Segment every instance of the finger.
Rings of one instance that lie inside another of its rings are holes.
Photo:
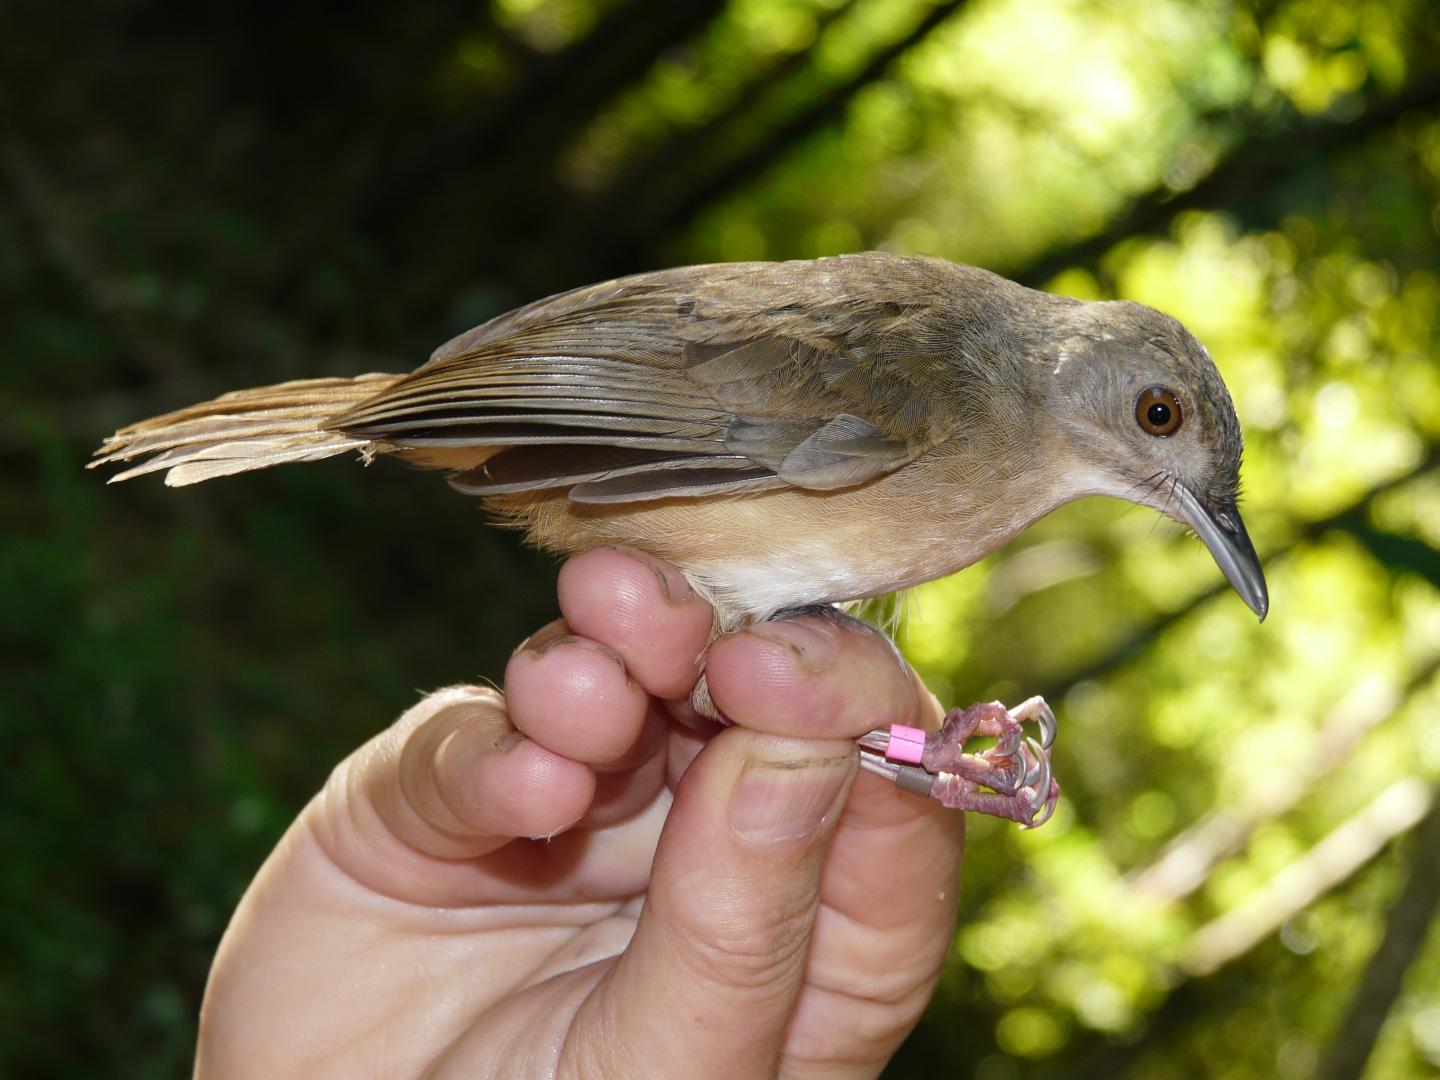
[[[694,759],[704,748],[712,737],[682,725],[671,725],[667,747],[667,772],[666,783],[673,791],[677,786]]]
[[[573,633],[600,643],[618,653],[631,677],[651,694],[662,699],[685,697],[698,678],[701,658],[713,624],[713,611],[673,565],[632,549],[607,546],[576,555],[563,566],[556,586],[561,610]]]
[[[954,930],[958,907],[958,879],[964,839],[964,817],[933,801],[906,794],[876,776],[861,775],[848,798],[822,874],[822,904],[813,937],[807,983],[822,993],[804,995],[787,1034],[785,1075],[827,1077],[874,1076],[917,1023],[937,984]],[[921,686],[919,727],[938,728],[944,712],[936,698]]]
[[[921,705],[911,674],[886,636],[856,619],[811,615],[755,624],[741,632],[719,638],[709,649],[705,668],[711,694],[723,714],[734,723],[781,735],[808,737],[853,737],[870,729],[897,723],[914,723]]]
[[[623,771],[603,772],[596,775],[596,790],[589,809],[577,824],[578,829],[603,829],[632,817],[650,805],[665,787],[667,758],[663,754],[655,753],[636,767]]]
[[[613,1060],[623,1052],[625,1074],[700,1077],[770,1076],[778,1060],[786,1025],[803,981],[825,847],[856,769],[855,747],[847,741],[782,739],[737,728],[722,733],[694,760],[678,789],[655,856],[648,895],[631,944],[579,1015],[571,1037],[577,1061]]]
[[[505,673],[505,688],[510,718],[519,730],[551,751],[575,760],[593,764],[612,763],[631,753],[645,729],[649,708],[649,695],[629,674],[619,654],[605,645],[571,633],[565,622],[556,620],[526,641],[510,658]]]
[[[510,725],[501,696],[488,688],[461,686],[431,694],[339,767],[324,794],[343,805],[349,829],[378,828],[416,853],[446,859],[473,857],[491,851],[518,837],[549,837],[579,819],[588,808],[596,786],[591,770],[524,737]],[[358,836],[360,843],[379,838]]]
[[[652,701],[642,733],[629,750],[617,760],[604,767],[596,767],[596,789],[589,809],[576,827],[583,829],[604,829],[633,816],[650,805],[666,786],[667,746],[670,726],[660,711],[658,705]]]

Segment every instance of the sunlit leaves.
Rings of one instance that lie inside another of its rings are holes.
[[[615,5],[591,0],[492,0],[492,8],[497,23],[537,50],[552,52],[582,37],[590,31],[603,9]]]
[[[664,140],[711,121],[741,100],[748,87],[777,69],[783,60],[815,48],[821,27],[833,16],[838,0],[742,0],[728,5],[722,14],[691,47],[664,55],[641,83],[618,96],[588,128],[564,158],[561,171],[568,182],[583,190],[594,190],[614,181],[625,169],[657,151]],[[763,111],[735,128],[730,135],[752,140],[759,135]],[[695,149],[712,156],[718,150],[735,149],[733,142],[725,146],[704,145]],[[776,92],[795,95],[797,80],[782,82]],[[773,121],[776,109],[772,103],[768,113]]]
[[[1413,2],[1393,3],[1374,1],[1352,4],[1335,4],[1317,0],[1305,0],[1282,6],[1272,23],[1262,49],[1262,66],[1268,80],[1305,112],[1318,113],[1332,106],[1340,96],[1357,90],[1369,79],[1393,88],[1403,80],[1408,64],[1404,49],[1407,28],[1423,5]]]

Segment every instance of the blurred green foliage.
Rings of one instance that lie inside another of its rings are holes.
[[[431,478],[334,461],[170,493],[151,483],[110,490],[82,468],[90,448],[115,425],[237,386],[315,374],[409,369],[450,334],[544,291],[670,262],[812,256],[869,247],[942,254],[1077,296],[1136,298],[1174,313],[1206,341],[1231,386],[1247,435],[1245,514],[1271,574],[1273,617],[1257,626],[1198,545],[1147,513],[1092,499],[1052,515],[997,557],[908,598],[901,644],[947,702],[1047,693],[1061,714],[1061,812],[1033,835],[974,820],[963,886],[965,912],[939,998],[891,1073],[1010,1078],[1354,1075],[1407,1077],[1440,1072],[1440,951],[1425,874],[1439,863],[1440,690],[1440,11],[1424,0],[1029,0],[543,0],[287,7],[111,0],[88,6],[7,4],[0,42],[0,524],[0,735],[11,749],[0,805],[0,1073],[171,1076],[186,1072],[206,966],[233,903],[274,840],[334,763],[429,687],[498,675],[509,647],[553,614],[552,568]]]

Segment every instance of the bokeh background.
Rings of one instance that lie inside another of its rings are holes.
[[[0,902],[0,1074],[160,1077],[187,1074],[203,977],[228,913],[267,850],[332,765],[430,687],[498,675],[510,647],[554,614],[552,561],[523,549],[432,476],[335,460],[170,492],[152,480],[110,489],[82,466],[113,426],[232,388],[301,376],[409,369],[454,332],[543,293],[629,271],[696,261],[815,256],[871,247],[944,255],[1079,297],[1131,297],[1173,312],[1206,341],[1231,385],[1247,435],[1245,514],[1270,572],[1274,614],[1262,627],[1226,589],[1199,543],[1149,513],[1094,499],[1055,513],[994,559],[914,594],[901,643],[949,704],[1045,692],[1061,714],[1061,811],[1036,834],[974,820],[956,945],[937,1002],[890,1070],[895,1077],[1408,1077],[1440,1074],[1440,934],[1428,930],[1440,892],[1440,591],[1440,6],[1421,0],[555,0],[277,5],[131,0],[65,5],[14,0],[0,7]]]

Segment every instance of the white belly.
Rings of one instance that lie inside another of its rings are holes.
[[[890,593],[957,570],[984,553],[972,554],[953,544],[925,551],[912,542],[904,545],[904,551],[879,547],[838,549],[832,538],[818,539],[808,542],[792,540],[783,551],[773,552],[762,558],[720,559],[686,567],[687,576],[714,604],[724,626],[734,626],[769,617],[778,611],[813,604],[842,602]]]

